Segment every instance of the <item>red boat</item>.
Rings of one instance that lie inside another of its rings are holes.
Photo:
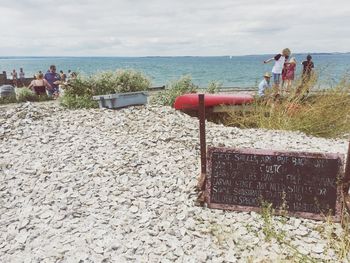
[[[252,103],[254,99],[254,96],[247,94],[205,94],[204,98],[205,108],[212,107],[222,105],[239,105]],[[191,93],[193,94],[187,94],[177,97],[174,104],[174,108],[178,110],[197,109],[199,104],[198,94]]]

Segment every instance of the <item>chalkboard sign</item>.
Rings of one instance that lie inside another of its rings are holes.
[[[290,215],[294,215],[314,219],[324,219],[324,215],[333,215],[335,220],[340,221],[341,205],[341,196],[342,164],[343,156],[336,154],[305,153],[297,152],[281,152],[250,149],[208,148],[208,172],[206,180],[205,197],[208,207],[244,211],[258,211],[263,201],[270,203],[278,210],[282,205],[286,205]]]

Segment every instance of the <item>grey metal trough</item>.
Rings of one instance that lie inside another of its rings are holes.
[[[97,100],[100,108],[104,108],[113,109],[125,107],[135,105],[145,105],[147,104],[147,100],[148,94],[145,92],[131,92],[127,93],[122,93],[103,95],[93,96],[93,100]]]

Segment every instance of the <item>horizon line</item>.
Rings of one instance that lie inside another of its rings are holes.
[[[257,54],[235,55],[154,55],[132,56],[117,56],[109,55],[111,56],[105,55],[89,55],[91,56],[85,55],[76,56],[72,55],[0,55],[0,58],[56,58],[160,58],[187,57],[236,57],[253,56],[272,55],[275,53],[263,53],[261,54]],[[350,54],[350,52],[297,52],[292,54],[297,55],[303,55],[307,54],[316,55],[322,55],[345,54]]]

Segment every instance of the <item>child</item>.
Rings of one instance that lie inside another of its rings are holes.
[[[284,91],[287,93],[289,92],[292,85],[292,82],[294,79],[296,67],[296,60],[293,56],[288,63],[287,61],[284,65],[284,68],[282,73],[283,87]]]
[[[289,49],[290,48],[286,48],[282,50],[282,54],[278,54],[272,58],[268,59],[269,60],[264,61],[265,64],[270,62],[274,60],[275,62],[275,63],[272,69],[272,73],[274,82],[274,85],[276,89],[279,89],[280,81],[283,68],[284,64],[286,60],[290,56],[291,52]]]
[[[266,72],[264,76],[264,79],[260,82],[258,90],[258,95],[259,97],[263,97],[267,94],[265,94],[266,90],[267,89],[271,88],[270,83],[270,77],[271,77],[270,73]]]

